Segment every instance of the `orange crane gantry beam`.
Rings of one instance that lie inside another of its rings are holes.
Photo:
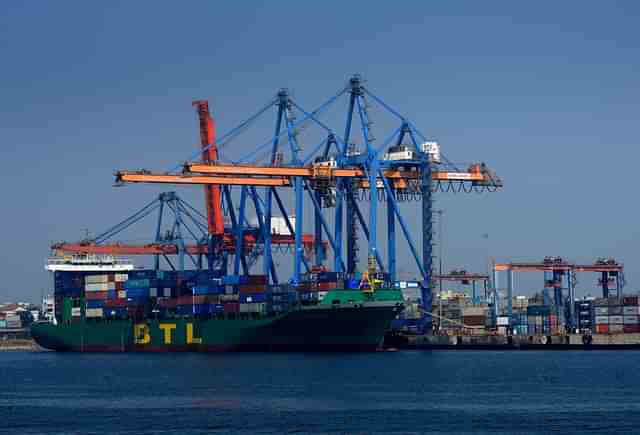
[[[558,271],[567,272],[571,271],[576,272],[618,272],[623,270],[623,265],[591,265],[559,264],[531,263],[496,263],[493,269],[499,272],[510,270],[517,272],[546,272]]]
[[[153,243],[142,245],[128,245],[117,243],[109,244],[81,243],[59,243],[52,246],[51,249],[69,253],[103,254],[118,255],[176,255],[178,251],[175,244],[161,243]],[[271,235],[273,245],[293,245],[295,242],[293,236],[289,235],[275,234]],[[185,247],[187,253],[194,255],[199,254],[208,254],[208,245],[190,245]],[[233,253],[235,249],[235,240],[233,236],[228,233],[224,235],[224,250]],[[313,248],[313,236],[308,234],[303,234],[302,243],[305,250],[309,250]],[[251,248],[256,245],[256,237],[252,234],[244,234],[244,247]]]
[[[246,165],[230,165],[216,164],[186,163],[185,172],[219,175],[248,176],[246,175],[290,177],[299,176],[310,178],[323,177],[366,177],[363,169],[353,168],[342,169],[323,166],[301,167],[270,167]],[[432,178],[437,181],[473,181],[478,182],[487,181],[485,174],[476,169],[477,165],[473,165],[468,172],[433,171]],[[420,174],[416,171],[387,170],[382,173],[389,179],[418,179]]]
[[[220,165],[190,165],[191,172],[213,174],[211,175],[195,175],[188,173],[179,175],[155,174],[145,170],[135,171],[117,171],[116,176],[116,183],[135,182],[149,183],[199,185],[241,185],[282,187],[287,186],[292,186],[291,177],[299,176],[312,179],[346,177],[360,178],[359,187],[369,189],[369,181],[362,170],[358,169],[310,168],[242,166]],[[493,180],[481,172],[462,172],[434,171],[431,178],[435,181],[468,181],[483,185],[493,185]],[[389,179],[394,188],[403,189],[409,187],[410,181],[416,181],[419,177],[419,173],[415,171],[396,171],[384,171],[385,178]],[[383,188],[380,182],[377,187]]]

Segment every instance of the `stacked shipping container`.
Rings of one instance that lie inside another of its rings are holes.
[[[599,334],[640,333],[640,323],[639,319],[640,311],[639,296],[626,296],[621,301],[617,298],[603,298],[594,300],[595,324],[595,332]]]
[[[284,312],[294,303],[312,304],[321,301],[327,291],[338,287],[337,274],[327,273],[318,274],[314,283],[303,283],[296,288],[288,285],[268,286],[266,275],[234,276],[221,276],[220,272],[198,271],[187,271],[182,273],[150,270],[137,270],[121,273],[55,272],[55,315],[58,321],[76,321],[81,319],[116,318],[135,318],[185,316],[205,317],[238,313],[249,313]]]

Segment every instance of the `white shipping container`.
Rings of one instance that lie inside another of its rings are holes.
[[[624,315],[623,318],[623,322],[625,325],[628,324],[634,325],[639,323],[639,319],[640,319],[638,315]]]
[[[156,288],[149,288],[149,296],[152,297],[158,297],[158,289]]]
[[[124,282],[128,280],[128,274],[115,274],[115,281],[118,282]]]
[[[612,324],[614,325],[609,325],[609,333],[619,333],[623,332],[623,325],[621,324]]]
[[[117,293],[118,298],[123,299],[127,297],[127,295],[126,290],[119,290]]]
[[[595,307],[595,312],[596,316],[604,316],[608,315],[608,307],[604,306],[605,307]]]
[[[622,325],[623,323],[623,316],[609,316],[609,325],[618,324]]]
[[[623,315],[637,315],[638,313],[638,307],[636,306],[624,306],[623,309]]]
[[[103,309],[101,308],[87,308],[85,314],[86,317],[89,318],[103,317]]]
[[[237,294],[226,294],[224,295],[220,295],[220,301],[238,301],[239,299],[239,295]]]
[[[86,284],[90,284],[107,283],[109,280],[109,275],[104,274],[102,275],[89,275],[85,276],[85,282]]]
[[[108,291],[109,287],[107,282],[103,283],[85,284],[85,291],[88,292]]]
[[[171,297],[171,288],[164,288],[163,295],[165,297]]]
[[[502,326],[508,326],[509,324],[509,320],[508,316],[501,316],[497,317],[497,325]]]
[[[607,316],[596,316],[595,319],[595,323],[598,324],[605,324],[605,325],[609,323],[609,317]]]
[[[463,308],[463,316],[485,316],[487,311],[487,307],[467,307]]]
[[[81,308],[79,307],[72,307],[71,310],[71,314],[74,318],[75,317],[81,316]]]
[[[115,282],[108,282],[107,284],[108,290],[115,290],[116,286],[115,288]]]
[[[239,309],[240,307],[240,312],[249,312],[247,313],[253,312],[258,313],[267,311],[266,310],[266,303],[243,303],[245,304],[240,304]]]

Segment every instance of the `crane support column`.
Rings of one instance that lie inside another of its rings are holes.
[[[507,272],[507,314],[509,326],[510,329],[512,327],[513,309],[513,270],[509,269]]]
[[[162,193],[159,198],[160,205],[158,218],[156,230],[156,243],[159,243],[161,239],[161,234],[162,220],[164,208],[164,197]],[[154,269],[157,271],[160,267],[160,255],[158,254],[154,256]]]
[[[350,179],[343,179],[342,186],[346,202],[346,254],[347,260],[346,265],[348,274],[352,274],[356,272],[357,264],[356,216],[354,209],[355,203],[354,190]],[[351,77],[350,82],[351,88],[349,98],[349,103],[344,137],[345,143],[345,154],[349,151],[352,123],[356,100],[360,92],[360,81],[358,77]],[[337,225],[339,221],[335,220]],[[336,226],[336,232],[339,230]],[[339,224],[342,225],[342,220]]]
[[[322,237],[323,237],[322,228],[322,216],[321,211],[318,207],[314,207],[314,246],[315,262],[315,266],[318,267],[322,266],[325,260],[325,252],[323,248]],[[321,206],[322,200],[320,192],[316,191],[311,193],[315,199],[315,203]]]
[[[335,242],[334,255],[334,270],[337,272],[346,272],[342,266],[343,238],[343,217],[344,211],[343,209],[344,197],[342,186],[347,180],[338,179],[337,183],[334,228],[334,238]]]
[[[376,188],[377,182],[378,164],[375,159],[370,163],[369,174],[370,191],[369,230],[369,241],[368,258],[370,259],[376,259],[377,249],[377,219],[378,193]]]
[[[392,194],[387,201],[387,222],[388,244],[388,270],[389,276],[391,281],[396,281],[397,278],[396,273],[397,260],[396,259],[396,239],[395,220],[395,216],[392,204]]]
[[[240,267],[242,264],[244,274],[248,274],[248,270],[244,253],[244,246],[243,242],[244,238],[244,228],[247,194],[247,187],[243,186],[241,189],[241,193],[239,210],[236,228],[235,229],[235,251],[234,274],[239,275],[240,271]]]
[[[267,278],[267,283],[269,283],[270,272],[272,263],[271,234],[272,208],[273,198],[272,191],[273,187],[266,187],[266,199],[264,217],[263,233],[264,243],[263,273]],[[271,277],[272,280],[275,277]]]
[[[428,156],[425,155],[421,171],[422,220],[422,258],[424,274],[423,276],[422,297],[423,310],[427,315],[423,317],[423,325],[426,332],[431,333],[433,321],[431,316],[432,308],[432,272],[433,268],[432,247],[432,222],[433,218],[432,213],[432,171]]]
[[[296,285],[300,282],[301,266],[304,253],[302,247],[303,217],[303,182],[301,177],[294,177],[295,195],[296,218],[295,225],[295,249],[294,272],[294,282]]]
[[[568,296],[569,302],[569,317],[567,320],[567,325],[570,330],[574,330],[577,326],[575,323],[576,316],[575,311],[575,292],[574,285],[571,272],[568,272],[567,275]]]
[[[562,284],[563,278],[563,273],[560,271],[554,271],[553,274],[554,296],[554,300],[556,311],[556,318],[559,326],[562,318],[564,320],[564,306],[562,294],[563,292]]]

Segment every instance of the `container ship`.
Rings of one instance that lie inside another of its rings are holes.
[[[34,324],[31,329],[34,340],[42,347],[58,351],[93,352],[238,351],[375,351],[381,346],[385,332],[403,307],[401,292],[395,289],[371,288],[338,289],[343,282],[336,273],[326,272],[317,275],[315,284],[292,287],[288,285],[266,286],[266,276],[252,275],[231,278],[209,270],[186,271],[136,270],[132,263],[112,257],[73,256],[49,261],[46,268],[53,272],[55,284],[55,322]]]
[[[113,262],[54,261],[46,267],[54,273],[56,323],[34,325],[32,331],[35,341],[47,348],[65,351],[169,351],[266,350],[359,351],[376,350],[404,305],[401,291],[393,287],[398,275],[401,242],[420,276],[423,311],[430,312],[432,297],[432,193],[436,191],[495,192],[503,186],[500,178],[483,163],[473,163],[464,170],[441,158],[439,144],[425,137],[405,117],[384,144],[375,144],[367,109],[370,96],[389,114],[399,114],[368,91],[359,75],[353,75],[337,95],[316,110],[304,111],[284,88],[280,89],[269,104],[218,140],[207,100],[193,101],[199,121],[200,149],[194,157],[166,173],[143,169],[115,171],[116,185],[137,183],[202,187],[206,215],[178,198],[175,192],[167,192],[128,218],[90,240],[54,246],[54,250],[64,254],[112,254]],[[275,130],[266,153],[263,144],[252,150],[227,146],[227,159],[218,158],[223,146],[239,136],[271,109],[275,107]],[[141,245],[122,244],[113,237],[155,212],[159,211],[152,242]],[[343,139],[314,117],[342,96],[349,102]],[[320,145],[305,153],[296,135],[313,120],[320,126]],[[115,259],[131,255],[155,256],[154,269],[141,270]],[[274,257],[278,253],[292,253],[292,276],[283,284]],[[419,203],[419,230],[408,224],[399,202]],[[386,212],[384,231],[377,219],[384,208]],[[363,240],[367,240],[366,258],[359,258]],[[431,329],[431,318],[424,318],[422,327]],[[251,270],[260,261],[262,276]],[[418,252],[416,236],[422,240],[422,251]],[[235,152],[249,153],[236,161]],[[185,268],[190,259],[195,270]],[[172,269],[159,267],[161,260]],[[172,216],[163,219],[163,211]]]

